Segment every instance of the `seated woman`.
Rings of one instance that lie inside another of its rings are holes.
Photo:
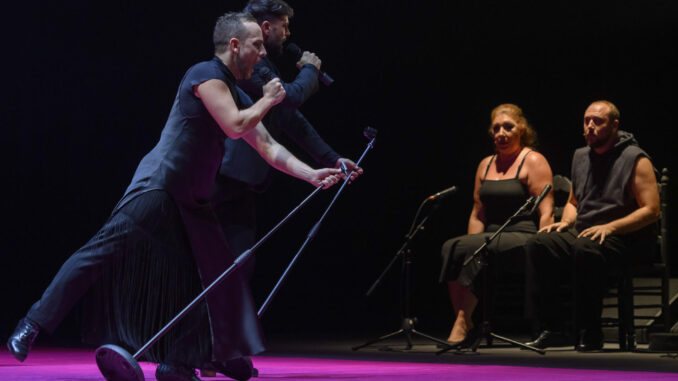
[[[546,185],[552,183],[552,172],[545,157],[531,148],[536,142],[536,133],[528,124],[520,108],[512,104],[503,104],[496,107],[491,114],[490,136],[493,138],[496,154],[483,158],[476,171],[474,191],[474,203],[468,224],[468,234],[448,240],[442,246],[443,265],[440,279],[447,281],[451,300],[455,315],[454,325],[447,340],[456,346],[468,346],[475,342],[477,330],[471,331],[474,326],[472,315],[478,301],[478,285],[475,279],[484,266],[475,260],[463,267],[463,261],[477,250],[493,232],[497,231],[501,225],[521,207],[529,197],[538,195]],[[537,225],[544,226],[553,223],[553,196],[551,191],[539,205],[536,215],[516,218],[502,233],[491,242],[487,249],[488,258],[491,262],[496,256],[524,245],[527,239],[538,230]]]

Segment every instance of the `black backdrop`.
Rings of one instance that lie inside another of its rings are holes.
[[[302,109],[324,138],[346,156],[357,157],[366,146],[360,132],[367,124],[380,130],[376,146],[364,163],[365,175],[345,192],[266,315],[263,323],[269,334],[379,333],[398,328],[399,318],[397,265],[374,295],[368,299],[363,294],[401,244],[419,203],[428,195],[455,184],[461,191],[447,202],[416,241],[414,309],[422,330],[444,335],[449,327],[451,313],[444,286],[436,284],[440,244],[447,238],[464,232],[470,208],[473,176],[478,162],[493,150],[486,132],[491,108],[506,101],[520,105],[540,135],[540,149],[550,161],[554,173],[569,174],[572,150],[582,145],[581,118],[587,104],[601,97],[616,102],[622,113],[622,128],[632,131],[659,167],[673,166],[669,158],[675,121],[676,57],[676,7],[672,1],[619,1],[609,6],[590,2],[584,5],[564,1],[504,2],[485,0],[460,3],[441,1],[337,1],[293,2],[292,39],[303,48],[316,51],[336,83],[315,95]],[[211,58],[211,29],[219,14],[243,7],[244,1],[156,2],[79,2],[26,1],[5,9],[2,102],[3,223],[0,337],[5,337],[48,283],[61,263],[100,227],[126,187],[138,161],[156,142],[185,69],[196,62]],[[335,191],[324,192],[260,251],[253,288],[260,303]],[[312,189],[309,185],[280,176],[274,187],[260,199],[259,222],[262,230],[268,229]],[[57,339],[74,338],[78,319],[75,313],[56,334]]]

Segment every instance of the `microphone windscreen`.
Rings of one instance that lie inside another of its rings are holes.
[[[267,67],[263,65],[259,68],[259,72],[260,76],[264,79],[264,81],[268,82],[275,78],[276,77],[274,73]]]
[[[294,43],[290,42],[285,46],[284,51],[294,57],[297,62],[302,56],[302,51],[300,47]]]

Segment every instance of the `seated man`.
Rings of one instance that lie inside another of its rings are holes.
[[[558,281],[571,281],[574,267],[575,307],[575,327],[580,339],[574,347],[579,351],[600,350],[603,345],[601,325],[602,300],[606,291],[608,271],[624,263],[635,263],[644,261],[651,251],[645,249],[656,240],[653,224],[659,217],[659,199],[656,179],[649,156],[639,147],[632,134],[619,130],[619,111],[613,103],[603,100],[594,102],[587,108],[584,118],[584,135],[588,146],[575,151],[572,164],[572,188],[560,222],[544,227],[526,243],[527,265],[527,315],[538,318],[544,330],[536,340],[527,344],[541,348],[567,344],[563,331],[564,314],[558,311],[559,300],[555,297]],[[640,247],[644,250],[633,250]]]

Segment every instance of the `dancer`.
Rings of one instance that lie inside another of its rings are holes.
[[[196,64],[188,70],[181,82],[171,111],[158,143],[141,161],[125,194],[102,229],[66,261],[40,299],[31,308],[8,340],[9,351],[21,362],[25,359],[40,330],[52,332],[72,307],[93,284],[101,287],[101,310],[106,316],[103,322],[104,335],[124,346],[137,348],[194,297],[201,288],[211,283],[235,258],[228,246],[209,201],[215,177],[223,156],[225,137],[244,139],[273,166],[282,171],[316,185],[331,186],[339,180],[339,169],[313,169],[298,160],[272,138],[260,122],[267,111],[284,98],[285,92],[279,80],[275,79],[265,84],[262,98],[253,104],[236,88],[235,80],[250,77],[254,66],[266,53],[260,28],[252,16],[244,13],[227,13],[218,19],[213,34],[215,56],[212,60]],[[251,362],[241,361],[243,357],[263,350],[262,335],[249,289],[237,272],[206,298],[206,305],[196,309],[146,355],[146,359],[160,363],[155,373],[158,380],[198,380],[193,369],[209,362],[222,373],[243,381],[253,375]]]

